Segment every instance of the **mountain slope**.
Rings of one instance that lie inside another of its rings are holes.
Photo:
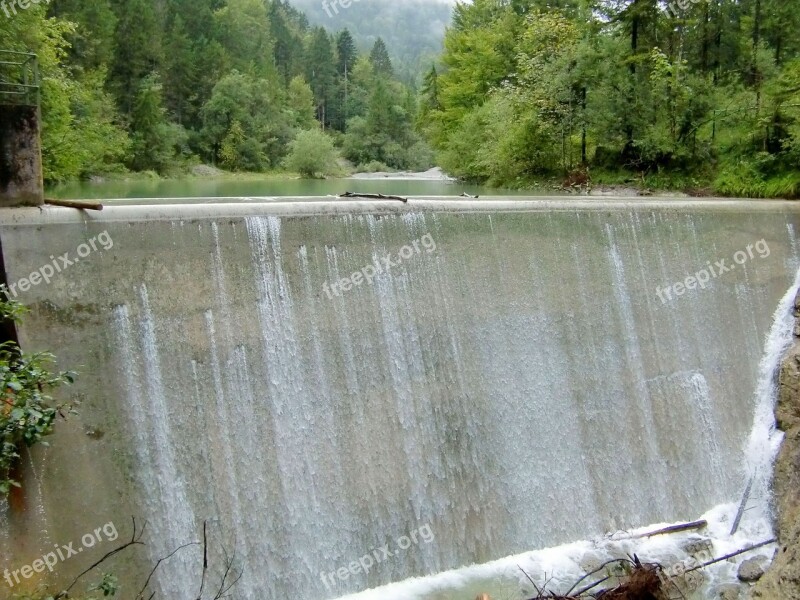
[[[382,37],[391,51],[396,73],[406,80],[417,80],[420,74],[425,71],[441,52],[445,29],[450,21],[452,6],[447,0],[407,0],[391,2],[384,0],[352,0],[348,8],[343,8],[340,0],[291,0],[292,4],[305,12],[312,23],[323,26],[332,31],[337,31],[345,28],[349,29],[361,51],[369,51],[378,37]]]

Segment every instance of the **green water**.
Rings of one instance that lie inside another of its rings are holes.
[[[264,179],[196,178],[161,180],[111,181],[101,183],[75,182],[47,189],[47,197],[66,199],[102,199],[105,203],[126,204],[136,204],[162,202],[164,198],[176,199],[178,203],[192,201],[197,198],[203,198],[210,202],[246,202],[268,197],[307,196],[336,196],[348,191],[403,196],[458,196],[465,192],[474,196],[503,196],[559,195],[550,190],[518,190],[512,191],[464,184],[457,182],[428,180],[350,179],[311,180],[303,179],[277,179],[273,177]]]

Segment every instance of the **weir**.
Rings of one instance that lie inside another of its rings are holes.
[[[206,520],[216,547],[234,551],[244,573],[236,592],[244,598],[328,598],[625,528],[693,518],[717,505],[738,501],[745,477],[745,451],[752,428],[759,364],[774,312],[800,265],[796,238],[800,205],[776,201],[585,199],[490,200],[412,199],[408,202],[351,202],[305,198],[251,203],[108,207],[101,214],[46,207],[0,211],[0,236],[8,281],[32,311],[18,331],[23,349],[54,351],[62,365],[83,373],[69,394],[81,400],[80,415],[60,424],[50,447],[25,458],[24,494],[2,513],[0,536],[0,569],[16,568],[113,520],[123,534],[131,514],[149,522],[147,557],[153,561],[201,535]],[[200,582],[201,550],[195,546],[176,556],[158,575],[163,597],[188,598]],[[364,573],[325,577],[387,544],[396,551]],[[435,536],[399,550],[397,540],[424,527]],[[67,581],[86,567],[81,556],[59,567],[58,576]],[[363,270],[389,256],[396,263],[366,281]],[[685,279],[713,269],[703,289]],[[131,572],[148,573],[148,561],[130,562]]]

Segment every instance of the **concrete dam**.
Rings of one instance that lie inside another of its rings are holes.
[[[75,368],[81,375],[65,395],[80,402],[78,414],[59,424],[48,448],[37,448],[22,461],[23,489],[0,510],[0,570],[16,568],[112,522],[121,540],[130,537],[130,516],[147,523],[146,546],[114,568],[145,577],[154,562],[209,530],[216,559],[224,547],[243,571],[233,596],[247,600],[290,598],[322,600],[648,524],[692,519],[716,506],[738,502],[747,476],[747,443],[754,426],[759,368],[776,309],[800,268],[800,204],[779,201],[554,199],[510,200],[411,199],[408,203],[304,198],[241,204],[110,206],[99,214],[52,207],[7,209],[0,213],[0,237],[6,280],[30,311],[18,331],[23,349],[53,351],[62,368]],[[193,546],[169,559],[154,577],[163,598],[194,598],[202,569],[202,546]],[[106,540],[46,573],[23,580],[12,591],[31,589],[46,576],[69,580],[114,546]]]

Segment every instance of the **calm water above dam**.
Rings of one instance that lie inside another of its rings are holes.
[[[355,192],[405,196],[458,196],[465,192],[472,196],[503,196],[560,195],[551,191],[510,191],[443,180],[348,179],[330,179],[324,180],[267,178],[263,180],[208,179],[192,178],[191,179],[124,181],[110,181],[102,183],[76,182],[52,188],[47,193],[49,197],[64,199],[100,199],[110,204],[140,203],[140,199],[153,199],[148,203],[158,203],[164,201],[157,199],[171,198],[178,202],[192,203],[197,198],[227,198],[227,202],[249,202],[258,197],[317,196],[335,196],[348,191]]]

